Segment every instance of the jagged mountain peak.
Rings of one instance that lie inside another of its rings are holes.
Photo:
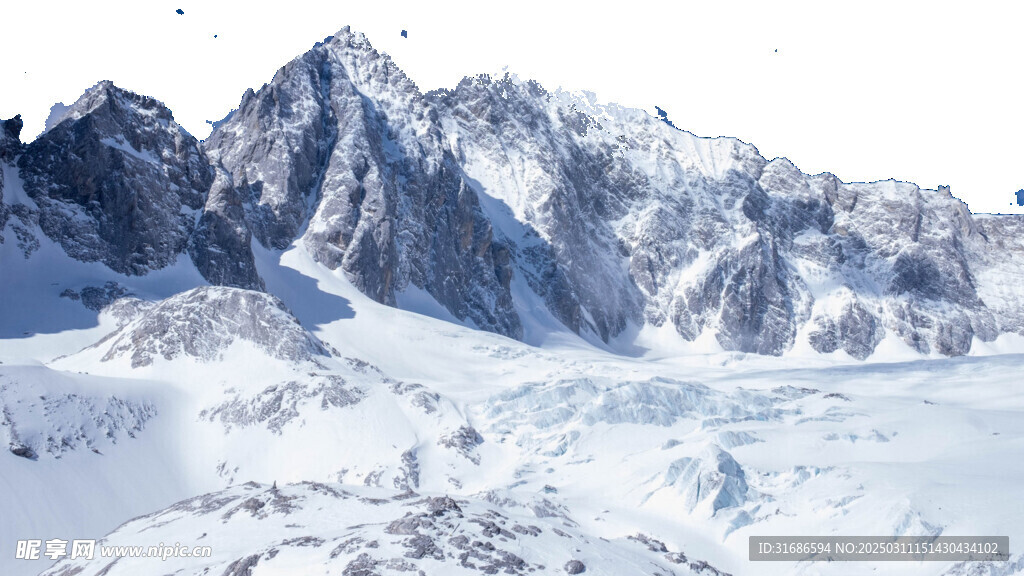
[[[394,90],[419,94],[419,90],[413,81],[397,66],[389,55],[376,50],[365,35],[346,26],[333,35],[326,38],[279,69],[270,83],[263,86],[259,92],[276,85],[288,85],[295,81],[289,77],[298,74],[309,80],[324,82],[336,76],[345,78],[368,96],[377,97]],[[255,92],[247,91],[246,95],[255,96]]]
[[[80,114],[87,113],[103,103],[124,104],[134,103],[149,108],[157,108],[166,109],[163,104],[154,98],[136,93],[119,87],[112,80],[102,80],[84,91],[82,95],[70,106]]]
[[[203,148],[225,171],[224,188],[215,186],[210,199],[234,197],[244,208],[231,218],[233,230],[248,231],[265,247],[281,250],[299,238],[317,261],[332,269],[342,268],[354,284],[375,300],[392,305],[409,286],[426,290],[460,319],[510,335],[522,335],[519,320],[512,311],[506,247],[492,243],[493,233],[444,138],[433,109],[409,78],[394,65],[390,58],[372,49],[363,36],[344,31],[280,68],[271,83],[245,97],[239,109],[217,127]],[[224,244],[245,245],[243,236],[223,237]]]
[[[53,126],[25,147],[18,163],[27,193],[39,206],[38,222],[44,233],[61,244],[71,256],[84,261],[100,261],[116,271],[131,274],[144,274],[172,263],[183,251],[211,182],[210,167],[196,140],[175,122],[171,113],[160,101],[119,88],[105,80],[86,91]]]
[[[535,97],[547,95],[549,93],[540,82],[533,79],[524,79],[514,72],[505,69],[492,73],[482,73],[465,77],[458,83],[454,89],[439,89],[433,92],[442,93],[450,93],[471,87],[489,89],[505,97],[520,91]]]
[[[48,119],[49,128],[47,132],[66,120],[75,120],[91,114],[99,114],[118,123],[121,129],[130,128],[133,123],[148,124],[143,117],[151,117],[152,121],[164,126],[171,126],[187,134],[180,126],[174,123],[173,114],[162,102],[152,97],[140,94],[119,87],[109,80],[103,80],[88,89],[58,117],[52,117]]]

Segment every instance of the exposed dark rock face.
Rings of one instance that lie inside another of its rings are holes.
[[[213,284],[257,290],[263,290],[265,286],[257,271],[254,256],[251,249],[252,234],[245,219],[245,205],[239,191],[234,187],[231,176],[222,169],[218,168],[202,214],[189,242],[188,251],[197,268],[206,280]]]
[[[13,118],[0,122],[0,163],[13,161],[20,152],[23,146],[20,140],[20,134],[23,124],[19,114]],[[0,245],[5,241],[3,232],[11,213],[11,209],[4,201],[4,194],[5,178],[3,170],[0,170]]]
[[[570,560],[565,564],[564,569],[567,574],[574,575],[581,574],[586,571],[586,567],[582,561],[576,560]]]
[[[172,264],[184,249],[211,182],[211,172],[197,141],[175,123],[169,110],[156,100],[119,89],[109,82],[101,82],[81,96],[58,124],[26,147],[18,162],[26,191],[39,206],[39,225],[47,236],[60,243],[71,256],[84,261],[100,261],[118,272],[137,275]]]
[[[566,326],[609,340],[642,311],[641,322],[658,327],[669,320],[684,339],[693,340],[709,330],[724,349],[777,355],[794,346],[800,328],[813,318],[811,345],[822,351],[843,350],[857,358],[868,357],[887,331],[923,352],[966,353],[974,337],[991,341],[998,333],[975,269],[977,258],[994,239],[979,232],[977,218],[947,192],[929,191],[904,183],[844,184],[830,174],[807,176],[785,159],[766,162],[752,147],[731,139],[699,139],[637,111],[593,104],[592,97],[545,92],[535,84],[506,78],[477,77],[435,97],[446,129],[458,133],[458,153],[466,171],[482,184],[481,192],[507,204],[526,232],[516,236],[518,270],[531,279],[531,268],[554,271],[531,285]],[[554,263],[529,259],[533,231]],[[852,291],[859,305],[843,305]],[[563,278],[571,289],[557,290]],[[554,289],[565,297],[549,297]],[[1017,320],[1012,331],[1024,328]]]
[[[334,375],[311,376],[308,381],[302,382],[293,381],[271,386],[253,396],[246,398],[236,394],[234,398],[211,408],[201,411],[199,417],[210,421],[219,420],[228,432],[234,427],[242,428],[262,425],[275,434],[281,435],[284,427],[301,415],[301,408],[305,405],[319,404],[322,410],[352,406],[359,403],[366,395],[362,389],[347,384],[342,377]]]
[[[470,168],[479,194],[490,204],[489,218],[504,220],[514,216],[520,224],[505,227],[503,234],[514,247],[517,270],[559,320],[576,332],[593,334],[606,341],[622,332],[629,322],[641,322],[642,298],[629,272],[622,239],[616,237],[612,222],[626,215],[629,201],[637,196],[638,180],[608,145],[589,146],[584,142],[588,134],[601,129],[598,120],[572,108],[554,109],[552,95],[535,82],[515,83],[508,77],[495,81],[483,76],[463,80],[455,90],[434,92],[428,96],[441,115],[443,125],[455,135],[455,151],[465,168],[480,167],[480,174]],[[498,170],[499,180],[482,178],[489,167]],[[503,190],[515,190],[515,195],[505,194]]]
[[[10,452],[15,455],[21,457],[31,460],[38,460],[38,455],[29,447],[21,445],[14,445],[12,444],[9,448]]]
[[[0,161],[10,161],[19,153],[22,145],[20,139],[20,134],[23,126],[23,122],[20,115],[16,115],[15,117],[2,121],[2,130],[0,130]]]
[[[562,93],[548,93],[534,83],[523,83],[507,76],[496,81],[484,76],[463,81],[455,91],[437,93],[435,100],[451,118],[445,125],[459,132],[459,152],[469,171],[486,180],[481,193],[497,196],[523,224],[522,229],[508,231],[520,248],[519,268],[534,290],[543,296],[552,312],[570,328],[609,340],[624,331],[629,324],[673,322],[682,336],[692,340],[720,315],[726,327],[718,336],[726,348],[774,352],[784,350],[787,336],[794,332],[785,287],[773,278],[774,253],[766,264],[756,249],[742,254],[753,262],[732,261],[737,212],[759,214],[764,211],[765,197],[755,181],[765,161],[729,141],[727,158],[736,158],[747,173],[728,169],[715,180],[672,158],[660,172],[648,173],[639,162],[661,163],[678,143],[671,140],[681,133],[633,111],[591,109],[590,103]],[[705,250],[715,251],[719,265],[700,282],[680,291],[679,270],[694,265]],[[783,307],[781,326],[762,320],[774,307]],[[744,297],[744,292],[775,291],[766,302]],[[751,341],[764,337],[762,328],[780,335],[752,346]],[[735,293],[725,294],[726,308],[720,311],[727,283]],[[771,238],[765,233],[764,244],[774,251]],[[749,279],[754,286],[740,286]]]
[[[873,351],[882,338],[882,332],[879,320],[854,297],[844,304],[838,317],[823,315],[814,319],[815,328],[809,335],[809,341],[813,348],[819,352],[830,353],[842,349],[853,357],[862,360],[866,359]]]
[[[482,437],[477,430],[469,426],[462,426],[457,430],[440,438],[438,442],[440,446],[455,450],[464,457],[475,464],[479,465],[480,461],[480,456],[475,452],[477,447],[484,442]]]
[[[700,292],[691,294],[688,300],[691,304],[690,311],[697,318],[718,314],[718,341],[726,350],[737,350],[776,355],[781,354],[794,338],[797,320],[794,309],[794,283],[779,255],[777,247],[770,237],[758,235],[755,240],[723,257],[700,286]]]
[[[79,301],[87,308],[94,311],[100,311],[107,307],[119,299],[131,296],[128,290],[120,286],[115,282],[107,282],[103,287],[87,286],[78,291],[70,289],[65,289],[59,296],[70,299],[74,301]]]
[[[231,563],[226,569],[223,576],[251,576],[253,568],[258,564],[260,557],[259,555],[254,555],[242,558],[241,558]]]

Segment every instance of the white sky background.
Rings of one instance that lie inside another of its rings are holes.
[[[4,0],[0,15],[0,118],[24,115],[23,141],[36,137],[54,101],[70,104],[88,87],[103,79],[164,101],[184,127],[201,139],[210,133],[206,120],[218,120],[236,107],[246,87],[257,89],[282,65],[346,24],[366,34],[377,49],[388,53],[423,91],[454,86],[464,76],[507,69],[548,87],[593,90],[600,99],[653,111],[656,104],[667,111],[675,125],[701,136],[732,135],[755,145],[765,157],[787,156],[806,173],[832,172],[844,181],[907,180],[931,189],[945,183],[976,212],[1024,212],[1013,204],[1015,191],[1024,187],[1024,36],[1024,2],[796,2],[682,1],[657,3],[634,0],[619,3],[542,1],[441,3],[363,0],[250,2],[137,0],[104,2]]]

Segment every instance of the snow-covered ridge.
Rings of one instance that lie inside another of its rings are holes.
[[[8,447],[11,454],[32,460],[42,457],[59,458],[71,450],[88,450],[99,455],[123,441],[130,441],[143,431],[147,422],[158,415],[156,407],[149,401],[91,394],[87,387],[73,384],[70,379],[41,369],[5,369],[0,366],[0,440]],[[44,385],[45,379],[61,381],[62,386]]]
[[[642,535],[608,541],[583,532],[561,519],[514,513],[478,500],[317,483],[271,486],[249,483],[217,493],[208,494],[175,504],[165,510],[130,521],[102,541],[104,546],[132,546],[148,540],[171,542],[185,531],[202,533],[205,540],[216,544],[216,555],[211,558],[174,558],[163,561],[162,569],[192,572],[204,570],[227,574],[257,574],[263,571],[285,571],[289,573],[392,574],[407,572],[423,574],[508,574],[559,573],[728,576],[703,562],[690,560],[678,551],[669,551],[665,544]],[[64,561],[45,573],[50,576],[65,575],[106,567],[106,575],[134,574],[150,569],[152,559],[136,558],[105,565],[110,560]]]
[[[219,287],[201,287],[182,293],[141,310],[138,316],[93,346],[103,349],[102,361],[128,357],[132,367],[150,366],[158,357],[168,361],[184,355],[206,361],[216,360],[234,341],[244,341],[254,345],[268,356],[283,360],[308,361],[317,356],[328,356],[328,352],[319,341],[305,330],[277,298],[264,293]]]

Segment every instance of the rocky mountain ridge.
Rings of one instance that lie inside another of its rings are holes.
[[[696,138],[643,111],[601,104],[590,93],[549,92],[535,82],[485,76],[466,78],[454,89],[424,93],[384,54],[375,51],[364,36],[345,28],[278,70],[271,83],[245,93],[240,104],[202,143],[187,133],[160,102],[102,82],[88,91],[36,140],[22,146],[13,119],[5,124],[0,159],[14,163],[33,206],[19,205],[22,221],[34,221],[74,259],[102,262],[117,272],[140,276],[188,256],[210,284],[264,291],[252,245],[278,251],[298,242],[325,268],[341,271],[363,294],[393,307],[408,290],[424,291],[456,319],[473,327],[529,341],[525,327],[536,313],[549,314],[571,331],[614,349],[630,345],[638,332],[668,328],[683,342],[709,341],[722,350],[778,355],[797,347],[867,359],[887,337],[924,354],[961,355],[1006,333],[1024,334],[1022,217],[974,215],[946,190],[931,191],[903,182],[844,183],[831,174],[805,175],[786,159],[765,160],[754,147],[732,138]],[[0,224],[16,207],[5,200]]]

